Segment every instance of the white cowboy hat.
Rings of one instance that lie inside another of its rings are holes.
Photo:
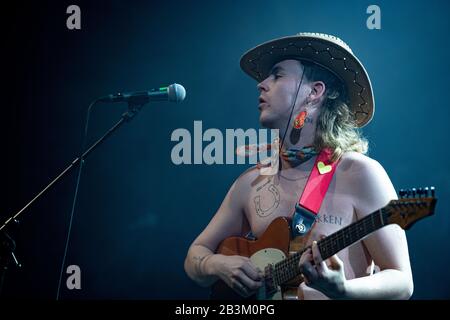
[[[367,124],[373,117],[375,107],[372,86],[368,75],[364,67],[347,44],[337,37],[320,33],[300,33],[294,36],[283,37],[269,41],[259,45],[248,51],[241,57],[240,66],[246,73],[259,82],[263,80],[268,76],[273,65],[283,60],[289,59],[304,60],[315,63],[330,71],[335,75],[345,84],[349,100],[349,105],[354,116],[357,126],[361,127]]]

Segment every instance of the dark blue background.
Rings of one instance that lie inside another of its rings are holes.
[[[348,43],[366,67],[373,83],[377,107],[374,120],[363,131],[370,141],[370,155],[383,165],[397,188],[435,185],[439,199],[435,215],[418,223],[407,233],[415,284],[414,299],[450,299],[449,199],[449,107],[448,103],[450,63],[448,59],[449,2],[445,1],[259,1],[170,1],[166,2],[103,0],[23,3],[5,11],[1,29],[5,55],[3,77],[6,82],[3,109],[3,192],[0,215],[5,218],[18,210],[75,158],[80,149],[87,105],[96,97],[120,91],[143,90],[175,82],[183,84],[187,90],[187,98],[182,104],[154,103],[146,106],[135,120],[124,127],[89,157],[83,171],[66,265],[78,264],[82,272],[82,289],[70,291],[62,287],[62,299],[184,299],[207,298],[208,290],[196,286],[184,273],[183,262],[189,245],[214,214],[231,184],[247,165],[173,165],[169,154],[174,144],[169,137],[177,127],[193,131],[193,120],[203,120],[203,128],[259,128],[256,83],[239,69],[239,58],[244,51],[266,40],[303,31],[331,33],[338,36]],[[5,279],[4,296],[55,299],[76,176],[74,171],[24,213],[21,225],[16,234],[17,254],[24,266],[22,270],[11,270]],[[91,117],[89,141],[93,141],[112,125],[126,109],[126,105],[97,105]],[[66,7],[74,3],[81,7],[82,30],[69,32],[66,27]],[[381,30],[368,30],[366,9],[372,3],[381,7]]]

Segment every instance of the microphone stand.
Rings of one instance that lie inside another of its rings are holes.
[[[114,125],[99,139],[86,150],[81,156],[74,159],[69,166],[65,169],[29,202],[19,211],[14,215],[8,218],[0,227],[0,294],[2,293],[3,285],[6,272],[12,259],[16,266],[20,268],[21,266],[14,253],[16,247],[15,242],[6,231],[5,228],[9,225],[16,224],[16,226],[19,222],[17,218],[29,207],[47,191],[58,181],[77,165],[80,164],[80,159],[84,159],[103,142],[115,131],[125,123],[130,121],[141,109],[146,102],[137,100],[136,101],[130,100],[128,103],[128,111],[122,114],[121,119]],[[93,104],[100,102],[97,99]]]

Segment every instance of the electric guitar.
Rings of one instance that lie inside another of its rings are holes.
[[[275,218],[260,238],[256,240],[250,240],[240,237],[233,237],[227,238],[220,243],[215,253],[226,255],[237,255],[249,257],[254,265],[264,272],[263,284],[254,295],[246,299],[256,300],[279,299],[296,299],[298,286],[303,280],[298,267],[300,256],[311,246],[304,246],[304,237],[296,237],[292,239],[289,220],[284,217]],[[400,200],[393,200],[386,206],[328,236],[318,241],[318,247],[324,260],[334,255],[343,249],[364,238],[373,232],[389,224],[396,224],[407,231],[416,221],[433,214],[437,200],[435,196],[435,189],[433,187],[405,190],[399,190]],[[244,299],[224,282],[220,280],[213,285],[210,299]]]

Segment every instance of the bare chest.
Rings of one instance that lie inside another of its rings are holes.
[[[259,238],[264,232],[272,221],[278,217],[292,217],[296,202],[298,202],[306,183],[306,178],[295,181],[284,181],[275,177],[269,177],[264,179],[253,187],[248,196],[245,207],[245,213],[253,235]],[[320,239],[321,236],[328,236],[333,233],[356,221],[356,215],[353,208],[353,200],[354,195],[348,193],[345,183],[345,177],[336,174],[330,185],[319,212],[316,217],[316,222],[311,230],[302,241],[304,245],[310,245],[312,241]],[[345,272],[348,279],[368,274],[371,263],[371,259],[362,242],[358,242],[351,247],[346,248],[337,254],[343,260],[345,267]]]
[[[245,208],[246,216],[253,234],[257,237],[260,237],[274,219],[281,216],[286,217],[291,217],[294,211],[295,204],[297,203],[302,193],[306,183],[306,178],[293,181],[284,180],[283,178],[273,177],[267,177],[254,186],[247,197]],[[316,239],[323,235],[328,235],[355,221],[355,218],[352,205],[351,196],[340,189],[340,186],[336,184],[336,179],[332,180],[319,212],[316,218],[316,223],[310,234],[311,239]]]

